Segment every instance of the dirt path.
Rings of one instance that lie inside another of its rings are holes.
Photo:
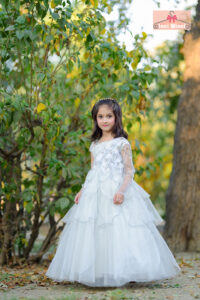
[[[200,299],[200,253],[189,253],[184,252],[174,255],[182,270],[180,274],[174,278],[161,281],[156,281],[144,284],[140,283],[129,284],[122,288],[90,288],[80,284],[65,283],[54,283],[50,280],[42,281],[38,276],[43,276],[46,269],[41,267],[41,271],[33,273],[32,283],[25,284],[24,286],[19,286],[15,281],[15,285],[10,287],[6,285],[5,280],[0,280],[0,299],[3,300],[25,299],[58,300],[69,300],[82,299],[87,300],[92,299],[112,299],[110,300],[120,299],[143,300],[148,299],[165,300],[163,299],[174,300],[178,299],[183,300]],[[9,273],[7,268],[7,272],[4,275]]]

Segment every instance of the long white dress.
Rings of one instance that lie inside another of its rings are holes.
[[[93,153],[94,159],[93,164],[86,177],[78,204],[74,204],[62,219],[66,224],[60,236],[56,253],[45,275],[56,281],[75,281],[93,287],[118,286],[122,286],[131,281],[144,282],[171,278],[178,274],[181,270],[167,244],[156,227],[164,221],[160,216],[150,199],[150,195],[140,186],[134,181],[133,177],[135,170],[132,160],[132,152],[130,143],[125,137],[118,137],[111,140],[102,142],[96,141],[92,142],[89,149]],[[113,199],[116,192],[124,193],[124,200],[122,204],[114,204]]]

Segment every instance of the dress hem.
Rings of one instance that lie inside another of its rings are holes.
[[[49,275],[44,275],[50,278],[54,281],[56,282],[60,282],[79,283],[92,287],[116,287],[123,286],[130,283],[131,281],[135,281],[137,283],[144,283],[156,281],[160,281],[173,278],[178,275],[181,271],[181,269],[176,269],[178,270],[174,273],[173,274],[159,277],[155,277],[152,279],[146,279],[141,280],[134,278],[135,277],[125,280],[125,282],[124,283],[117,285],[118,284],[112,285],[100,285],[91,283],[87,283],[83,281],[74,280],[66,279],[60,279],[60,278]]]

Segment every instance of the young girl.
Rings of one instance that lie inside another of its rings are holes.
[[[81,190],[75,197],[74,204],[62,219],[66,224],[60,236],[56,253],[46,273],[47,276],[57,281],[74,281],[82,283],[88,286],[98,287],[109,286],[121,286],[131,281],[142,282],[171,278],[178,274],[181,270],[167,244],[156,227],[164,221],[160,216],[150,200],[150,195],[133,180],[135,169],[132,162],[132,153],[131,146],[127,138],[127,133],[123,130],[121,109],[116,100],[107,98],[97,101],[92,110],[92,117],[94,121],[94,127],[92,135],[92,142],[89,149],[91,153],[91,166]]]

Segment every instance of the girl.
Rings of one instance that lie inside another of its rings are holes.
[[[89,149],[91,153],[91,166],[81,190],[75,197],[74,204],[62,219],[66,224],[60,236],[56,253],[46,273],[47,276],[57,281],[76,281],[92,287],[121,286],[131,281],[140,282],[146,282],[174,277],[181,270],[168,246],[156,227],[164,221],[160,216],[150,200],[150,195],[133,180],[135,169],[132,162],[132,152],[127,133],[123,130],[121,109],[115,99],[106,98],[98,101],[92,109],[92,117],[94,121],[94,128],[91,136],[92,142]]]

